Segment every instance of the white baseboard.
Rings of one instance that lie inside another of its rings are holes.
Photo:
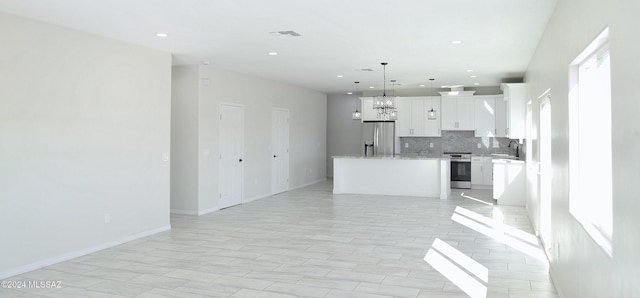
[[[67,253],[19,267],[0,273],[0,280],[52,265],[58,263],[66,261],[85,255],[112,247],[128,242],[172,229],[170,225],[166,225],[166,226],[136,234],[117,240],[112,241],[101,244],[83,249]]]
[[[175,209],[171,209],[170,212],[172,214],[189,215],[198,215],[198,212],[196,211],[189,210]]]
[[[243,204],[270,197],[277,194],[278,193],[270,193],[272,194],[267,194],[261,195],[246,199],[243,200]],[[291,188],[288,189],[282,192],[285,192],[305,187],[319,183],[327,180],[327,178],[323,178],[325,179],[320,179],[315,181]]]
[[[265,194],[267,195],[262,195],[246,199],[243,202],[243,204],[255,201],[261,199],[263,199],[271,196],[274,194]]]
[[[217,211],[221,210],[220,209],[216,207],[212,208],[211,208],[198,211],[197,214],[193,214],[199,216],[203,215]]]
[[[558,285],[558,281],[557,276],[550,263],[549,267],[549,271],[552,283],[554,287],[559,298],[563,298],[566,297],[562,292],[560,288],[556,285]]]
[[[309,186],[322,182],[327,181],[327,177],[320,179],[307,183],[294,187],[291,188],[287,191],[289,191],[305,187]]]

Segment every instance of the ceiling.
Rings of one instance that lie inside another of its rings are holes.
[[[429,78],[436,78],[434,85],[495,86],[506,80],[522,77],[555,6],[556,0],[297,0],[120,0],[97,1],[77,0],[0,0],[0,11],[97,34],[173,53],[173,65],[207,63],[211,66],[297,85],[328,93],[345,93],[354,89],[354,81],[361,81],[360,90],[373,86],[377,90],[383,90],[383,74],[381,62],[387,62],[386,81],[397,80],[395,89],[420,88],[420,83],[430,87]],[[300,33],[299,37],[284,37],[269,32],[290,31]],[[158,38],[156,33],[166,33],[168,37]]]

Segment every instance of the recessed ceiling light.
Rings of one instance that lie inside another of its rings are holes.
[[[421,87],[425,87],[425,85],[423,84],[418,85]]]
[[[460,44],[463,42],[459,40],[455,40],[450,42],[453,44]]]
[[[211,63],[208,61],[203,61],[202,64],[204,65],[208,65]]]
[[[478,86],[479,85],[481,84],[479,83],[474,83],[474,85]]]
[[[468,69],[467,72],[473,72],[473,70],[472,69]]]
[[[470,78],[475,78],[478,76],[475,75],[471,75]]]
[[[279,54],[276,52],[269,52],[268,55],[275,56]]]
[[[371,89],[372,89],[376,88],[373,86],[368,87]]]
[[[157,33],[156,36],[162,38],[168,37],[168,34],[164,33]]]
[[[337,75],[338,78],[342,78],[344,76],[342,75]]]
[[[351,92],[346,93],[349,95],[350,95],[354,94]]]

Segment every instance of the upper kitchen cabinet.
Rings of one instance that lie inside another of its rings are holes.
[[[496,110],[495,108],[496,96],[492,95],[484,95],[480,96],[474,96],[475,119],[475,137],[494,137],[496,134]]]
[[[398,102],[398,118],[396,122],[398,137],[428,137],[441,136],[440,131],[440,116],[439,118],[440,101],[440,97],[401,97]],[[436,112],[436,119],[432,120],[428,120],[428,112],[432,107]]]
[[[424,135],[428,137],[441,137],[441,98],[438,96],[430,96],[425,99],[423,113],[424,111],[425,130]],[[433,109],[435,113],[435,119],[429,119],[428,114],[431,109]]]
[[[424,98],[420,97],[403,97],[398,100],[398,119],[396,123],[398,136],[403,137],[422,136],[424,133]]]
[[[504,94],[504,98],[506,121],[506,126],[504,136],[513,139],[525,139],[525,135],[526,101],[526,83],[511,83],[509,84],[501,84],[500,87]]]
[[[373,108],[373,97],[360,97],[362,105],[361,107],[362,115],[362,121],[384,121],[386,120],[380,118],[378,115],[377,111]],[[393,118],[388,120],[393,121],[397,119],[395,118]]]
[[[375,121],[379,120],[378,117],[377,113],[373,108],[373,98],[371,97],[363,97],[359,99],[361,99],[362,107],[361,109],[362,113],[362,121]]]
[[[442,120],[441,119],[442,130],[467,130],[471,131],[475,130],[475,108],[473,94],[476,91],[452,91],[450,92],[439,92],[442,96],[441,100]]]
[[[506,103],[503,95],[496,95],[495,98],[495,137],[507,137],[507,118]]]

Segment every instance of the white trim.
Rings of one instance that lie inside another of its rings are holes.
[[[258,200],[273,196],[275,194],[264,194],[266,195],[262,195],[246,199],[246,200],[243,204],[252,202]]]
[[[38,269],[55,264],[66,261],[115,246],[138,239],[162,232],[167,231],[171,229],[170,224],[159,228],[146,231],[117,240],[112,241],[75,251],[67,253],[25,265],[0,273],[0,280]]]
[[[200,216],[203,215],[215,212],[221,210],[217,207],[213,207],[215,208],[210,208],[202,210],[199,210],[196,215]]]
[[[290,191],[297,189],[302,188],[309,186],[329,180],[326,178],[323,179],[315,180],[315,181],[291,188],[288,189],[282,192],[269,194],[262,195],[254,197],[248,199],[242,204],[247,203],[262,199]]]
[[[175,209],[171,209],[170,212],[172,214],[189,215],[198,215],[198,212],[196,211],[191,210]]]
[[[549,268],[549,272],[551,279],[551,281],[554,287],[559,298],[563,298],[566,297],[563,293],[561,288],[560,288],[557,286],[559,283],[556,272],[554,271],[552,266],[550,264]]]
[[[293,190],[298,189],[309,186],[326,181],[327,181],[327,179],[326,177],[324,178],[310,182],[308,183],[293,187],[291,187],[287,190],[284,192]]]

